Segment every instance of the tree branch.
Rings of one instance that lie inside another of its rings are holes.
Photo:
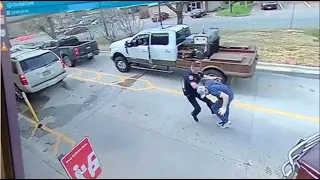
[[[177,9],[172,6],[172,4],[165,4],[169,9],[176,13],[177,13]],[[177,5],[176,4],[176,6],[177,6]]]

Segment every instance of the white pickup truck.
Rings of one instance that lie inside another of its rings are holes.
[[[131,67],[142,69],[148,69],[158,71],[163,71],[170,72],[169,67],[175,67],[188,69],[193,61],[200,61],[201,63],[204,74],[219,77],[226,83],[228,76],[247,78],[253,76],[259,56],[258,55],[256,46],[249,45],[229,44],[220,45],[220,37],[216,28],[211,28],[206,32],[198,34],[191,34],[188,25],[174,25],[172,26],[168,26],[144,30],[132,37],[126,38],[110,44],[111,58],[114,62],[117,69],[121,72],[129,72]],[[161,70],[157,68],[162,66],[167,67],[167,70]],[[147,68],[141,67],[147,65]]]

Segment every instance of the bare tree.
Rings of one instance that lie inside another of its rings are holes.
[[[55,31],[55,26],[51,16],[46,16],[48,17],[43,17],[35,18],[21,22],[21,28],[25,30],[26,32],[30,33],[37,32],[41,31],[45,33],[49,36],[54,39],[57,39],[57,35]]]
[[[116,21],[119,29],[127,36],[132,36],[134,35],[143,29],[144,25],[146,22],[146,20],[144,19],[140,19],[140,17],[138,16],[136,16],[136,14],[131,12],[130,9],[119,9],[114,11],[114,15],[116,16]]]
[[[177,24],[183,24],[183,13],[184,5],[187,3],[184,1],[180,1],[176,3],[174,8],[172,5],[173,4],[165,4],[169,9],[176,13],[177,17]]]
[[[114,10],[112,9],[100,9],[98,14],[96,15],[98,19],[99,23],[98,27],[97,28],[97,33],[104,38],[110,43],[116,41],[117,33],[118,32],[117,29],[115,18],[116,16],[112,13],[114,13]]]
[[[229,1],[229,5],[228,3],[229,7],[229,13],[232,13],[232,1]]]
[[[51,16],[53,21],[55,25],[55,26],[60,27],[67,27],[67,23],[66,23],[65,19],[68,18],[68,13],[57,13],[59,14],[55,14]]]
[[[95,38],[94,28],[95,27],[91,26],[87,29],[90,29],[84,33],[85,38],[88,40],[94,40]]]
[[[135,35],[137,33],[142,30],[145,23],[145,20],[140,20],[140,18],[133,13],[130,13],[130,10],[124,9],[101,9],[97,15],[98,18],[100,23],[97,27],[98,27],[97,33],[103,37],[109,42],[111,43],[119,39],[119,36],[124,36],[126,37]]]

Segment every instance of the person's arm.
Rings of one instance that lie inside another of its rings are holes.
[[[195,77],[193,75],[189,75],[187,81],[191,86],[193,89],[197,89],[199,86],[196,82]]]
[[[190,82],[190,86],[191,85],[193,89],[196,89],[200,86],[195,82]]]
[[[223,101],[222,108],[226,108],[229,102],[229,95],[225,94],[227,93],[220,92],[220,96],[219,97],[223,99]]]

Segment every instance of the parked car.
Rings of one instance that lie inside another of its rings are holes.
[[[151,18],[153,22],[158,22],[160,19],[160,17],[162,21],[169,18],[169,14],[165,12],[161,12],[159,17],[159,13],[155,13],[152,17],[153,18]]]
[[[68,36],[80,34],[88,31],[89,29],[87,27],[81,26],[77,26],[79,27],[75,27],[70,29],[65,32],[64,31],[64,35]]]
[[[205,10],[201,9],[195,9],[191,11],[191,18],[200,18],[206,15],[206,14]]]
[[[306,138],[301,139],[293,148],[289,150],[287,157],[288,157],[288,161],[284,163],[281,170],[282,170],[283,177],[286,179],[320,179],[320,133],[316,133]]]
[[[14,79],[14,83],[16,94],[19,98],[23,98],[21,92],[34,93],[53,85],[63,80],[67,75],[64,63],[60,59],[56,54],[49,50],[33,49],[16,49],[10,52],[11,57],[12,69]]]
[[[265,10],[269,9],[269,10],[273,9],[277,9],[277,1],[262,1],[261,4],[261,10]]]
[[[68,37],[57,40],[50,40],[46,42],[40,47],[41,49],[50,50],[60,57],[61,57],[63,61],[66,65],[70,67],[74,67],[76,62],[84,60],[93,59],[95,55],[98,55],[100,51],[99,50],[98,45],[96,41],[79,41],[77,37],[73,36]]]

